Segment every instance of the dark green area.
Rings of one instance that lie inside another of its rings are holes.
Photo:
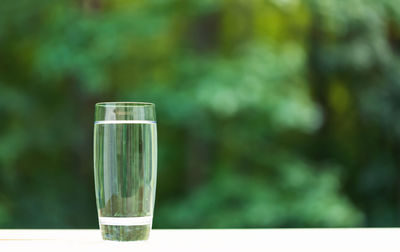
[[[59,0],[0,0],[0,228],[97,228],[93,173],[93,125],[94,103],[101,101],[154,101],[157,110],[159,154],[157,197],[153,228],[249,227],[333,227],[356,226],[400,226],[400,2],[396,0],[325,0],[224,1],[220,0]]]

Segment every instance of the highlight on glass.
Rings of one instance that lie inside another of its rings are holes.
[[[103,102],[95,104],[94,143],[94,175],[97,207],[100,229],[104,240],[125,241],[147,240],[152,226],[152,221],[155,198],[157,166],[157,135],[155,109],[155,105],[151,103],[137,102]]]

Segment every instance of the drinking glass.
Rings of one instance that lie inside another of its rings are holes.
[[[147,240],[152,226],[152,220],[155,198],[157,163],[157,139],[155,109],[155,105],[151,103],[135,102],[103,102],[95,104],[94,145],[94,175],[97,207],[100,229],[104,240],[127,241]]]

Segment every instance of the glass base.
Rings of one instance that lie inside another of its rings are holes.
[[[151,225],[140,225],[128,226],[106,225],[100,225],[102,236],[104,240],[117,241],[140,241],[147,240],[149,236]]]

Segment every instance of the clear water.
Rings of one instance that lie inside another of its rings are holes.
[[[104,239],[113,240],[140,240],[147,239],[151,227],[151,223],[141,223],[134,220],[144,218],[131,218],[136,217],[152,216],[154,207],[156,180],[157,158],[157,147],[156,124],[153,122],[110,123],[106,122],[95,123],[94,136],[94,163],[96,192],[96,196],[100,225]],[[102,217],[118,217],[117,222],[113,223],[114,218],[103,218],[110,220],[105,223],[102,223]]]

